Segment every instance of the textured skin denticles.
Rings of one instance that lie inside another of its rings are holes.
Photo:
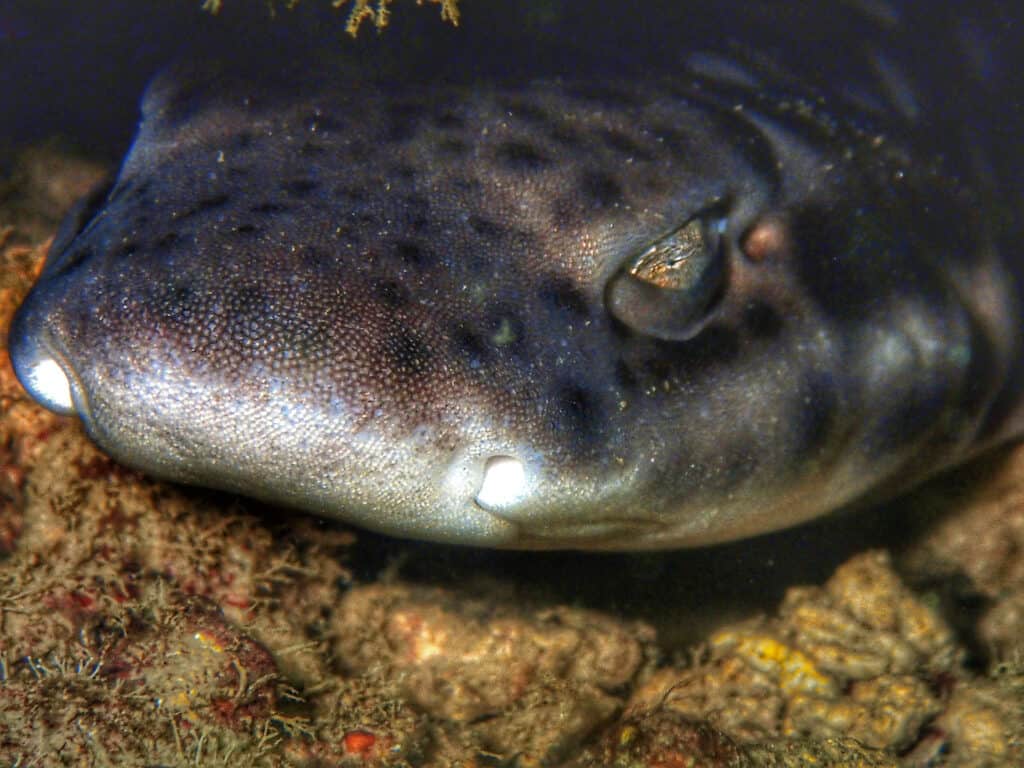
[[[279,89],[224,77],[177,84],[170,75],[151,88],[140,133],[112,191],[86,204],[56,243],[47,272],[19,316],[11,351],[16,363],[50,355],[68,369],[86,427],[121,460],[171,478],[210,484],[345,517],[389,532],[504,546],[654,547],[722,540],[799,522],[896,476],[942,465],[965,451],[1005,368],[1006,340],[990,339],[944,269],[943,248],[969,255],[981,238],[952,183],[938,184],[927,162],[918,176],[903,155],[813,111],[798,114],[734,85],[539,82],[517,88],[316,84]],[[643,253],[696,220],[703,235],[655,256],[698,253],[713,280],[670,280],[693,334],[642,324],[643,312],[609,312],[607,286]],[[898,170],[909,193],[894,195],[882,181]]]

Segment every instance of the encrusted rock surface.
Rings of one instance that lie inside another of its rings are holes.
[[[693,596],[696,608],[720,617],[695,648],[680,640],[673,585],[681,558],[617,560],[566,554],[554,569],[566,584],[611,577],[621,589],[603,601],[545,589],[495,555],[462,555],[473,568],[447,568],[459,556],[431,546],[398,543],[236,498],[161,484],[115,464],[90,444],[76,422],[43,412],[22,394],[3,354],[0,372],[0,764],[65,765],[532,766],[1008,766],[1024,764],[1024,668],[1021,651],[1024,575],[1024,451],[1017,451],[979,483],[917,499],[929,518],[920,533],[891,550],[866,550],[838,563],[829,579],[795,578],[780,602],[766,601],[753,612],[718,596]],[[44,231],[97,169],[51,147],[43,192],[37,174],[23,173],[0,213],[0,331],[33,278],[45,249]],[[532,567],[542,556],[525,554],[517,562]],[[724,569],[707,582],[709,589],[728,577]],[[37,212],[21,227],[27,205]]]

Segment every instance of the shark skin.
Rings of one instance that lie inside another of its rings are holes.
[[[928,91],[894,58],[866,54],[862,79],[876,91],[804,81],[782,61],[731,44],[718,51],[682,50],[683,68],[637,80],[554,72],[462,82],[328,77],[256,77],[222,68],[169,68],[150,85],[136,139],[114,180],[77,207],[54,240],[45,269],[11,325],[10,352],[20,381],[44,406],[80,417],[90,436],[117,460],[168,480],[226,489],[399,536],[504,548],[649,549],[704,545],[791,526],[862,499],[888,495],[1021,433],[1022,356],[1020,256],[1002,222],[1020,217],[1017,199],[1003,197],[970,132],[929,124]]]

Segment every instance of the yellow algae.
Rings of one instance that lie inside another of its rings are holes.
[[[388,25],[392,0],[331,0],[332,7],[340,8],[351,3],[345,26],[346,32],[355,37],[364,22],[368,22],[380,32]],[[442,20],[458,26],[460,15],[458,0],[416,0],[416,5],[423,5],[427,2],[440,6]],[[203,0],[202,9],[214,14],[219,13],[223,6],[223,0]],[[298,5],[299,0],[284,0],[284,6],[289,9]],[[272,10],[275,4],[271,2]]]
[[[730,650],[756,670],[773,676],[782,690],[788,694],[802,693],[830,697],[836,695],[836,682],[818,669],[814,662],[808,655],[768,634],[747,634],[741,631],[724,630],[711,637],[710,646],[716,650]]]

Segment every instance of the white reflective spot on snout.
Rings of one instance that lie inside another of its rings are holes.
[[[494,456],[486,461],[482,482],[475,498],[476,504],[488,511],[500,511],[522,500],[527,494],[527,476],[523,462],[511,456]]]
[[[27,373],[26,387],[35,398],[48,408],[61,413],[70,414],[75,412],[69,379],[57,362],[51,358],[43,358],[32,364]]]

